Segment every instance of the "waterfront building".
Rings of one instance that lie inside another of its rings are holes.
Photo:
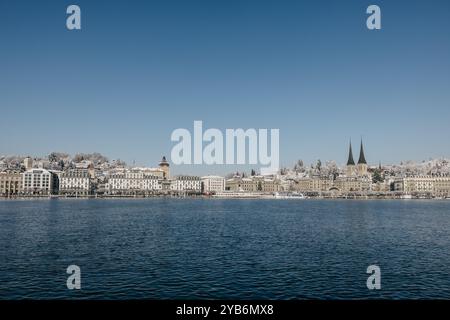
[[[161,190],[162,188],[160,181],[161,181],[161,177],[153,175],[151,170],[145,171],[147,170],[137,169],[136,168],[131,170],[124,170],[124,171],[111,174],[108,180],[106,187],[107,192],[113,194],[119,194],[146,193]]]
[[[299,178],[296,182],[296,189],[301,192],[308,192],[310,189],[310,184],[311,178],[307,177],[301,177],[303,178]]]
[[[257,192],[277,192],[281,190],[281,185],[280,180],[275,178],[271,178],[264,176],[253,176],[248,178],[237,176],[226,180],[226,190],[231,191]]]
[[[53,194],[58,191],[59,185],[58,175],[55,172],[44,169],[38,169],[34,168],[36,169],[31,169],[23,173],[23,177],[22,184],[23,192],[28,195],[48,195]]]
[[[22,176],[20,172],[18,171],[12,170],[10,171],[0,172],[0,196],[6,197],[19,195],[22,191]]]
[[[390,190],[390,180],[386,180],[382,182],[378,182],[372,183],[371,188],[372,191],[377,192],[389,192]]]
[[[333,186],[333,181],[331,178],[327,177],[322,177],[318,176],[320,177],[313,177],[310,181],[310,183],[309,190],[313,192],[320,192],[329,191]]]
[[[210,193],[215,192],[213,193],[223,192],[225,189],[225,178],[220,176],[215,176],[209,175],[211,176],[207,176],[201,177],[202,185],[202,191],[206,193]]]
[[[330,192],[330,191],[339,193],[354,192],[365,192],[371,190],[371,181],[369,177],[345,176],[340,176],[333,180],[332,178],[324,177],[303,178],[298,181],[297,187],[298,191],[302,192],[319,193],[326,192]]]
[[[226,190],[228,191],[251,192],[256,191],[256,186],[255,188],[252,181],[253,180],[249,178],[245,178],[238,176],[234,177],[226,180]]]
[[[395,180],[394,185],[395,191],[400,191],[407,194],[416,193],[433,193],[434,189],[434,185],[435,179],[431,176],[423,175],[425,176],[417,176],[398,178]]]
[[[170,166],[165,157],[163,157],[157,168],[137,167],[131,169],[117,168],[113,171],[109,173],[108,181],[104,185],[104,192],[110,194],[146,194],[164,191],[170,191],[171,189],[172,181],[169,181],[170,173],[169,168]]]
[[[369,176],[341,176],[337,177],[333,184],[333,186],[336,190],[344,193],[349,192],[367,192],[371,190],[371,186],[372,182]]]
[[[439,177],[435,177],[434,194],[438,197],[450,198],[450,176],[437,176]]]
[[[172,182],[171,180],[163,179],[164,180],[159,180],[159,181],[161,185],[161,191],[165,193],[167,193],[171,190]]]
[[[280,179],[280,188],[279,186],[280,191],[286,192],[295,191],[297,183],[295,179],[291,178],[286,178],[288,179]]]
[[[332,189],[334,185],[334,181],[330,178],[326,177],[314,176],[316,177],[308,177],[299,179],[297,189],[301,192],[308,192],[317,193],[330,191],[330,189]]]
[[[143,175],[156,177],[159,179],[165,179],[168,173],[168,171],[164,171],[164,170],[158,167],[159,168],[138,168],[145,174]]]
[[[120,172],[124,173],[128,171],[129,172],[142,172],[144,177],[145,176],[151,176],[156,177],[159,179],[164,179],[166,176],[167,172],[162,169],[159,167],[155,168],[143,167],[133,167],[135,168],[128,169],[122,168],[114,170],[116,172]],[[129,175],[132,176],[132,174]]]
[[[394,185],[394,191],[399,192],[404,192],[405,188],[403,187],[405,186],[404,182],[404,178],[402,177],[398,177],[394,179],[393,187]]]
[[[272,192],[270,193],[282,191],[281,190],[281,185],[280,180],[279,180],[275,178],[271,178],[266,176],[253,176],[252,179],[256,185],[257,189],[257,191],[266,192]]]
[[[170,187],[171,191],[180,192],[188,191],[191,192],[199,193],[202,191],[202,187],[201,178],[196,176],[177,176],[175,179],[171,180],[171,184]]]
[[[395,178],[394,183],[394,191],[401,192],[407,194],[427,194],[432,195],[438,197],[450,197],[450,176],[441,176],[422,175],[418,176],[404,177],[399,177]]]
[[[67,194],[78,195],[87,195],[91,194],[93,190],[92,181],[89,169],[70,169],[60,174],[59,183],[59,193],[69,195]]]

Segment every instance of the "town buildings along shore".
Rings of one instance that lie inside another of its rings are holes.
[[[25,158],[20,164],[11,165],[0,160],[0,196],[5,198],[53,196],[74,197],[131,197],[166,195],[189,196],[194,195],[219,196],[226,198],[258,198],[290,198],[286,195],[292,194],[315,198],[450,198],[450,175],[446,173],[415,174],[409,171],[399,173],[381,165],[369,166],[366,159],[363,142],[361,141],[358,159],[355,163],[351,141],[349,145],[346,164],[342,169],[331,163],[324,167],[319,160],[315,167],[305,168],[302,163],[291,170],[281,170],[277,175],[259,175],[252,170],[252,174],[236,173],[227,177],[212,175],[202,177],[185,175],[171,176],[169,163],[164,156],[157,167],[127,167],[123,165],[105,167],[88,160],[83,159],[65,166],[61,165],[59,170],[48,168],[49,163],[36,162],[30,157]]]

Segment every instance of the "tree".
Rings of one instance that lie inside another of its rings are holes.
[[[333,177],[333,180],[337,180],[336,179],[339,174],[339,170],[337,165],[335,161],[327,161],[326,164],[326,174]]]
[[[373,172],[372,181],[374,183],[383,182],[384,180],[379,169],[377,169]]]
[[[48,155],[48,160],[51,162],[57,162],[58,160],[58,158],[55,152],[53,152]]]
[[[257,189],[258,191],[262,191],[262,183],[260,180],[257,185]]]
[[[96,152],[89,154],[79,153],[74,156],[74,162],[78,163],[84,160],[88,160],[97,165],[108,162],[108,158],[97,152]]]
[[[316,164],[316,170],[320,172],[321,170],[322,164],[320,159],[319,159]]]
[[[77,163],[78,163],[84,160],[85,159],[85,155],[81,153],[79,153],[75,155],[73,161]]]
[[[293,169],[295,173],[303,172],[305,171],[304,166],[304,164],[302,160],[298,160],[295,164]]]
[[[62,160],[67,160],[71,157],[66,153],[58,152],[53,152],[49,154],[48,157],[49,162],[56,162],[56,163]]]

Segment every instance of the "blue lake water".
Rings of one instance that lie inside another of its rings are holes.
[[[287,299],[434,298],[450,299],[450,201],[380,200],[369,201],[335,200],[244,200],[156,199],[71,200],[50,200],[0,201],[0,299],[201,299]],[[66,268],[73,264],[80,266],[82,290],[68,290]],[[367,290],[367,267],[374,264],[381,268],[381,290]]]

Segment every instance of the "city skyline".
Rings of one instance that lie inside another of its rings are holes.
[[[99,2],[78,1],[83,17],[82,31],[68,31],[65,27],[67,1],[49,1],[45,3],[19,1],[0,5],[0,35],[4,42],[0,63],[3,70],[0,85],[4,89],[0,99],[0,154],[45,155],[56,150],[73,154],[77,152],[99,152],[111,159],[122,159],[129,164],[146,165],[157,162],[163,154],[170,157],[172,130],[190,126],[195,119],[203,120],[208,128],[280,128],[280,166],[291,166],[298,158],[307,163],[334,159],[338,164],[345,164],[346,156],[343,147],[351,137],[353,141],[364,139],[368,164],[392,164],[409,160],[420,161],[432,158],[450,157],[448,145],[450,130],[448,126],[450,95],[450,45],[448,41],[450,5],[447,1],[422,2],[414,1],[379,2],[382,12],[383,30],[368,31],[365,24],[367,3],[352,1],[330,3],[286,2],[281,6],[273,0],[255,3],[249,1],[148,3],[138,2],[132,7],[121,1],[110,4]],[[174,171],[203,174],[250,170],[253,166],[190,166],[173,166]]]
[[[170,164],[163,155],[157,167],[125,167],[124,163],[110,163],[107,158],[99,154],[78,154],[73,157],[60,153],[51,153],[47,159],[18,158],[0,159],[0,195],[7,198],[29,197],[112,197],[197,196],[235,198],[246,198],[250,197],[284,199],[312,197],[353,199],[357,197],[363,198],[406,199],[448,199],[450,194],[450,160],[439,160],[413,165],[387,166],[369,167],[365,155],[363,142],[361,139],[358,161],[354,160],[351,141],[349,144],[347,164],[339,168],[336,164],[327,162],[323,164],[319,161],[314,165],[309,166],[300,161],[290,169],[283,169],[275,174],[264,176],[253,170],[245,175],[241,172],[225,176],[211,175],[201,177],[189,174],[181,175],[171,173]]]
[[[435,158],[425,158],[420,161],[408,160],[402,160],[397,163],[385,163],[366,160],[366,147],[361,137],[356,150],[351,138],[348,142],[348,149],[346,155],[345,161],[333,159],[325,159],[319,158],[309,163],[302,159],[298,159],[292,163],[285,166],[281,166],[279,170],[292,169],[301,161],[305,168],[309,168],[316,167],[319,160],[322,165],[336,165],[339,169],[343,170],[351,166],[357,167],[358,165],[363,164],[370,168],[400,166],[410,164],[414,164],[418,165],[433,161],[450,161],[450,159],[445,157]],[[117,161],[117,167],[132,168],[155,168],[157,163],[162,161],[151,162],[153,163],[146,162],[138,163],[134,161],[130,164],[121,159],[113,159],[105,155],[98,152],[88,153],[78,152],[74,154],[70,154],[66,152],[55,151],[47,155],[38,156],[29,154],[23,155],[0,155],[0,162],[5,164],[15,158],[21,163],[27,159],[36,161],[41,164],[33,167],[37,168],[46,162],[51,163],[50,158],[54,155],[60,158],[68,159],[73,163],[80,163],[87,161],[90,163],[98,163],[91,157],[101,158],[101,163],[108,163],[112,164]],[[194,167],[206,167],[211,168],[204,175],[212,175],[217,174],[226,175],[238,172],[243,173],[255,172],[260,175],[257,165],[208,165],[204,164],[200,165],[175,165],[168,159],[167,163],[170,164],[172,170],[175,175],[198,175],[194,169],[191,173],[188,169]],[[224,167],[232,169],[226,172],[210,170],[213,168],[222,168]],[[159,157],[165,162],[167,157],[164,155]],[[181,167],[189,168],[183,172],[179,170]],[[80,156],[85,159],[79,160]]]

